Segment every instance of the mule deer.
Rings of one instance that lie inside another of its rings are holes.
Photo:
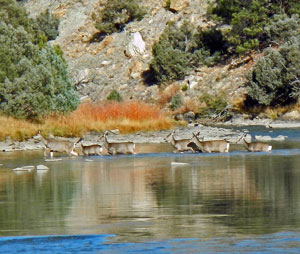
[[[173,152],[175,153],[180,152],[190,151],[195,152],[193,148],[188,146],[191,140],[189,139],[180,139],[176,140],[174,136],[175,134],[175,130],[174,130],[164,138],[164,140],[171,143],[175,149]]]
[[[247,135],[248,134],[244,134],[238,141],[242,139],[244,145],[247,151],[252,152],[270,152],[272,150],[272,146],[268,144],[260,142],[252,142],[248,143],[245,139],[245,138]]]
[[[90,155],[100,155],[102,154],[102,150],[103,150],[101,145],[97,144],[87,145],[83,145],[81,142],[81,147],[83,155],[89,156]]]
[[[41,140],[44,144],[44,156],[47,156],[47,153],[50,153],[50,156],[52,159],[54,151],[55,152],[65,152],[69,155],[73,155],[78,156],[78,153],[74,152],[75,144],[79,142],[80,140],[75,143],[71,141],[67,140],[55,139],[57,138],[52,137],[48,139],[44,138],[41,134],[40,131],[36,137],[36,138]]]
[[[135,149],[135,143],[133,142],[128,141],[122,142],[109,142],[107,138],[108,132],[106,131],[103,136],[104,138],[104,145],[107,149],[107,150],[110,155],[123,154],[136,154]]]
[[[202,152],[212,153],[213,152],[229,152],[230,143],[228,141],[224,140],[220,140],[200,141],[198,137],[199,133],[198,131],[197,133],[193,133],[193,137],[191,140],[191,142],[195,143]]]

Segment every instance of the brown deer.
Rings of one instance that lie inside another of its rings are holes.
[[[242,140],[245,147],[247,151],[252,152],[270,152],[272,150],[272,146],[266,143],[258,142],[252,142],[248,143],[245,139],[245,138],[247,135],[248,134],[244,134],[237,142],[239,142],[239,140]]]
[[[193,137],[191,140],[191,142],[195,143],[202,152],[210,153],[215,152],[229,152],[230,143],[228,141],[224,140],[220,140],[200,141],[200,138],[199,140],[198,136],[200,132],[196,132],[198,133],[193,133]]]
[[[81,140],[79,140],[76,142],[74,142],[67,140],[58,139],[53,137],[53,135],[49,138],[47,139],[43,137],[39,131],[38,135],[34,138],[41,140],[44,144],[44,156],[47,156],[48,153],[52,159],[54,151],[55,152],[65,152],[69,155],[73,155],[78,156],[78,153],[74,152],[75,144],[79,142]]]
[[[133,142],[128,141],[122,142],[111,142],[107,140],[108,131],[106,131],[102,137],[104,137],[104,145],[107,149],[107,150],[110,155],[123,154],[136,154],[135,149],[135,143]]]
[[[180,152],[190,151],[195,152],[193,148],[187,145],[189,145],[191,141],[190,139],[175,139],[174,134],[175,136],[175,130],[174,130],[164,138],[164,141],[169,142],[172,144],[175,149],[173,152],[175,153]]]
[[[102,150],[103,150],[101,145],[98,144],[84,145],[81,142],[81,148],[83,155],[87,156],[92,155],[102,155]]]

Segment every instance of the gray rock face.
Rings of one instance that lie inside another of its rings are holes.
[[[151,87],[145,86],[142,74],[149,69],[149,63],[152,59],[152,46],[157,41],[167,25],[171,20],[180,24],[185,20],[194,24],[205,26],[205,16],[207,5],[207,0],[172,0],[171,4],[176,13],[166,10],[165,5],[165,0],[143,0],[139,3],[146,8],[147,13],[141,21],[135,21],[126,25],[124,31],[107,36],[100,42],[90,43],[90,40],[97,31],[92,18],[92,13],[99,13],[104,7],[106,1],[88,0],[68,0],[64,1],[40,0],[30,0],[23,3],[32,17],[36,16],[47,9],[54,15],[60,19],[59,36],[51,44],[58,44],[63,51],[69,67],[69,74],[81,97],[85,98],[87,96],[94,101],[107,99],[106,98],[112,89],[118,90],[124,100],[132,98],[145,101],[152,101],[158,98],[158,90]]]

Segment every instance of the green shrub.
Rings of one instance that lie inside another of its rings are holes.
[[[22,26],[29,34],[33,34],[32,20],[28,18],[28,16],[25,9],[19,4],[17,4],[15,0],[0,0],[0,7],[1,5],[0,12],[0,20],[8,24],[9,24],[15,28]]]
[[[24,16],[25,11],[13,0],[0,8],[0,16],[5,16],[6,18],[0,22],[0,112],[19,118],[37,119],[42,116],[55,112],[66,112],[75,109],[79,102],[78,98],[71,83],[67,73],[67,66],[61,55],[58,55],[52,47],[35,39],[35,35],[40,32],[33,29],[32,21]],[[12,18],[8,15],[11,10],[20,11],[20,15],[21,21],[18,20],[18,13],[12,12]],[[31,24],[27,27],[21,24]],[[14,25],[10,24],[12,20]]]
[[[226,97],[224,93],[220,93],[219,95],[211,95],[207,93],[203,93],[199,98],[199,99],[201,102],[205,102],[206,106],[205,108],[201,108],[199,114],[203,117],[217,117],[223,114],[227,109],[228,103],[227,105]]]
[[[268,39],[264,28],[271,25],[273,21],[273,16],[277,14],[282,14],[284,13],[289,16],[300,12],[300,4],[298,0],[275,0],[271,1],[259,0],[217,0],[210,4],[209,10],[210,16],[221,24],[229,25],[228,29],[224,30],[224,35],[230,44],[234,52],[241,54],[245,53],[252,49],[258,48],[262,44],[267,43]]]
[[[251,106],[255,104],[270,106],[287,105],[295,102],[298,100],[300,93],[300,39],[300,35],[293,37],[277,50],[271,49],[267,49],[264,56],[259,60],[248,74],[248,81],[246,85],[248,92],[248,96],[246,100],[246,106]]]
[[[298,33],[299,35],[300,23],[299,15],[295,14],[290,17],[285,14],[281,14],[283,15],[275,15],[273,16],[271,24],[265,27],[264,29],[267,35],[270,39],[271,41],[276,43],[277,45],[284,41],[288,40],[291,36],[297,36]]]
[[[171,110],[174,110],[182,106],[183,105],[182,96],[179,94],[177,94],[173,97],[172,98],[170,102],[170,105],[169,106]]]
[[[114,90],[111,91],[107,97],[107,100],[117,101],[120,102],[124,100],[122,98],[118,91],[114,89]]]
[[[225,48],[224,42],[221,33],[215,29],[210,29],[203,31],[196,28],[188,23],[184,23],[178,28],[174,23],[170,23],[165,30],[159,39],[159,41],[154,44],[152,49],[154,58],[150,63],[149,68],[156,82],[161,83],[166,81],[183,79],[188,72],[193,68],[204,64],[211,65],[215,63],[219,56],[221,51]]]
[[[164,6],[166,7],[163,7],[167,10],[170,10],[171,2],[171,0],[166,0]]]
[[[146,13],[144,9],[140,7],[138,2],[135,0],[121,0],[123,1],[115,0],[109,0],[104,8],[98,16],[95,13],[93,16],[95,20],[95,27],[103,34],[113,34],[111,33],[122,31],[127,24],[135,20],[141,20]]]
[[[187,91],[188,89],[188,85],[186,84],[184,84],[181,88],[182,91]]]
[[[42,13],[36,18],[36,22],[39,30],[43,31],[47,37],[47,40],[54,40],[59,34],[58,28],[59,26],[59,19],[55,17],[47,10],[47,11]]]

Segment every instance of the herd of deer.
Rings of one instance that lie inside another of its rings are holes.
[[[230,143],[226,140],[217,140],[203,141],[205,140],[199,138],[199,132],[193,133],[193,137],[189,139],[175,139],[175,129],[167,136],[163,141],[171,143],[174,148],[174,153],[191,151],[189,152],[198,152],[207,153],[218,152],[225,153],[229,152]],[[76,143],[81,143],[81,148],[82,154],[86,156],[91,155],[102,155],[102,145],[98,144],[88,145],[82,145],[83,138],[80,138],[77,142],[73,142],[68,140],[64,140],[53,137],[47,139],[42,136],[40,132],[36,138],[40,140],[44,143],[44,154],[46,157],[49,153],[52,158],[54,152],[64,152],[70,155],[78,156],[78,153],[74,151]],[[103,145],[106,148],[109,155],[124,154],[136,154],[135,149],[135,143],[130,141],[120,142],[112,142],[107,139],[108,131],[105,131],[103,135],[99,138],[103,140]],[[252,142],[248,143],[245,139],[247,134],[243,134],[237,142],[242,141],[247,151],[252,152],[270,152],[273,147],[268,144],[260,142]]]

